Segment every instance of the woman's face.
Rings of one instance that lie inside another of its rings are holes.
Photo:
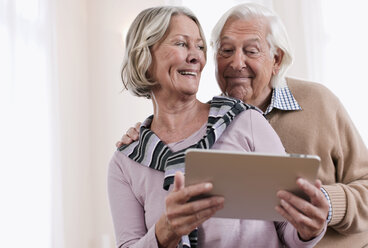
[[[153,89],[153,93],[157,96],[175,97],[192,96],[196,94],[198,89],[201,73],[206,61],[203,49],[203,41],[200,35],[199,29],[194,21],[185,15],[176,15],[171,18],[169,27],[163,39],[151,48],[152,59],[152,63],[149,70],[150,78],[158,82],[158,86]]]

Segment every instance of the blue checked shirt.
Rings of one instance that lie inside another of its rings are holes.
[[[274,88],[272,93],[271,102],[270,104],[264,113],[264,115],[266,115],[271,112],[273,108],[275,108],[286,111],[298,110],[302,110],[302,109],[296,100],[293,96],[287,85],[286,87],[280,88]]]
[[[287,85],[286,87],[280,88],[274,88],[272,93],[271,102],[264,113],[265,116],[271,112],[274,108],[285,111],[289,111],[302,110],[302,109],[292,94]],[[332,207],[330,199],[328,193],[324,190],[326,189],[321,188],[321,190],[325,196],[328,201],[329,205],[329,210],[327,219],[327,223],[331,222],[332,214]]]

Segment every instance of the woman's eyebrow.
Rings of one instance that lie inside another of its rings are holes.
[[[173,35],[173,39],[174,38],[178,36],[182,37],[186,39],[190,39],[190,36],[185,34],[177,34]],[[204,40],[200,37],[196,39],[197,42],[202,41]]]

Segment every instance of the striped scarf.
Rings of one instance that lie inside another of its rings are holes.
[[[255,107],[246,104],[239,100],[234,99],[222,96],[215,96],[210,102],[210,108],[206,132],[203,138],[197,143],[186,148],[176,152],[172,152],[169,147],[156,136],[149,128],[153,118],[153,115],[147,118],[142,124],[140,128],[140,136],[138,140],[130,144],[117,148],[120,151],[133,160],[143,165],[153,169],[165,172],[165,176],[163,184],[163,188],[167,190],[174,181],[174,176],[177,171],[185,172],[185,151],[190,148],[205,149],[210,149],[237,115],[247,109],[255,109]],[[194,229],[188,236],[183,236],[181,241],[178,247],[187,247],[196,248],[198,239],[197,234],[198,230]]]

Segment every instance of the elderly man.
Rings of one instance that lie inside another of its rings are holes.
[[[271,11],[261,6],[249,3],[235,6],[223,15],[214,28],[212,35],[212,44],[216,51],[216,78],[223,93],[242,100],[247,103],[255,105],[263,111],[265,116],[278,134],[288,153],[314,154],[321,157],[321,167],[318,175],[323,184],[321,190],[329,201],[330,209],[327,219],[328,225],[328,231],[317,247],[363,247],[368,245],[368,151],[347,113],[337,98],[327,89],[319,84],[284,77],[292,61],[292,55],[289,46],[287,34],[281,20]],[[289,193],[286,200],[291,208],[302,213],[300,219],[294,220],[281,211],[285,218],[297,225],[302,225],[311,221],[311,208],[318,208],[318,203],[312,201],[312,205],[297,198]],[[128,143],[137,136],[131,128],[126,136],[121,141]]]

